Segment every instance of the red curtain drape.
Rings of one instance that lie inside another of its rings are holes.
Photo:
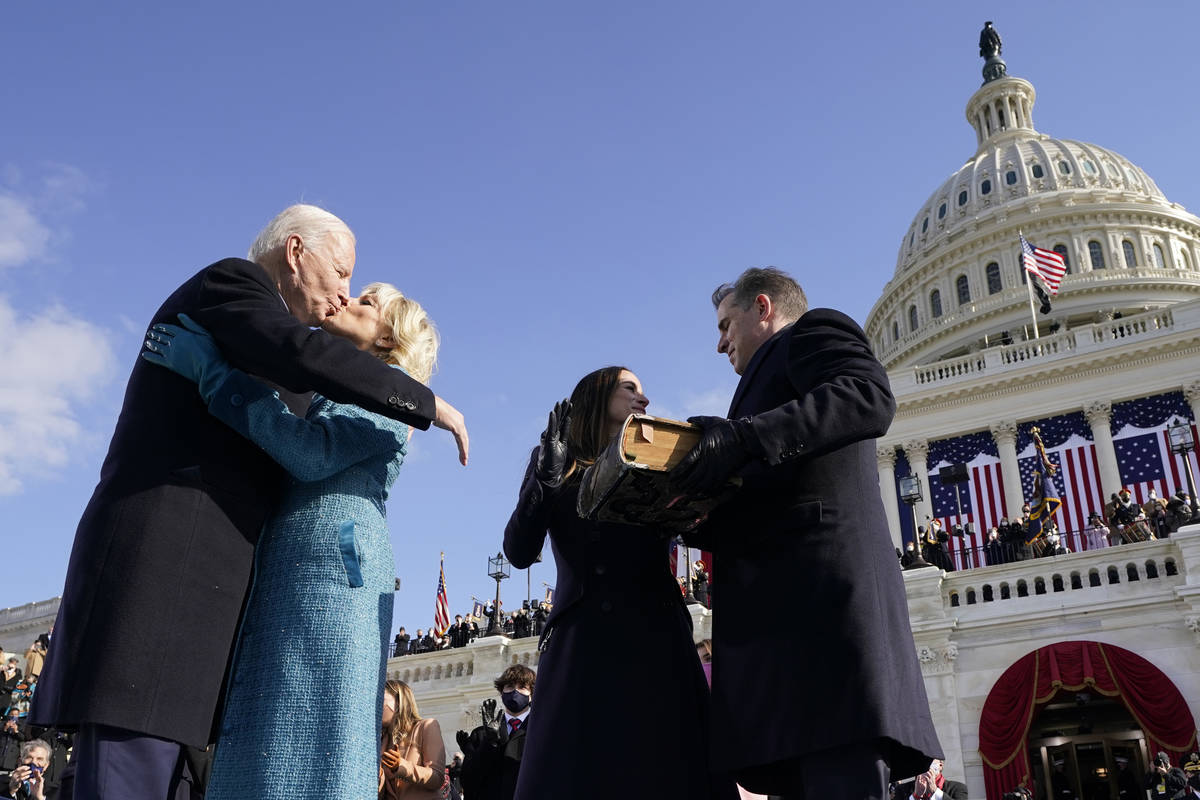
[[[1020,785],[1031,785],[1031,773],[1028,755],[1028,732],[1040,706],[1048,702],[1061,689],[1077,691],[1085,688],[1122,701],[1147,736],[1152,751],[1165,750],[1176,764],[1196,746],[1196,726],[1184,699],[1172,682],[1156,666],[1126,649],[1094,642],[1074,641],[1048,645],[1021,658],[1003,673],[990,693],[981,714],[979,742],[984,768],[987,800],[1001,800],[1002,795]]]

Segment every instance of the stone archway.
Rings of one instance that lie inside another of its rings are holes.
[[[1080,692],[1120,703],[1144,733],[1147,747],[1153,752],[1165,750],[1175,764],[1197,745],[1196,725],[1181,694],[1172,681],[1153,664],[1132,652],[1113,645],[1087,641],[1068,641],[1045,646],[1018,659],[1000,676],[989,693],[980,717],[979,738],[987,800],[998,800],[1018,786],[1032,786],[1034,772],[1028,755],[1031,725],[1048,704],[1067,693]]]

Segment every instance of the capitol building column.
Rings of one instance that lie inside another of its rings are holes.
[[[1107,401],[1094,401],[1086,404],[1083,409],[1086,419],[1092,430],[1098,463],[1101,486],[1101,499],[1106,498],[1113,492],[1117,491],[1122,485],[1110,424],[1111,414],[1111,403]]]
[[[927,467],[928,445],[927,440],[910,440],[903,443],[902,447],[909,461],[911,475],[919,478],[922,491],[922,498],[914,507],[918,526],[925,525],[926,518],[931,516],[930,496],[931,492]]]
[[[1193,424],[1200,424],[1200,381],[1196,381],[1188,384],[1183,387],[1183,393],[1192,411],[1192,418]]]
[[[903,548],[897,493],[894,468],[896,456],[894,445],[878,445],[877,450],[877,461],[880,489],[890,534],[895,547]]]
[[[1019,471],[1018,459],[1015,445],[1018,425],[1013,421],[1003,420],[992,424],[990,430],[1001,460],[1004,497],[1007,516],[1012,519],[1019,519],[1024,500]]]

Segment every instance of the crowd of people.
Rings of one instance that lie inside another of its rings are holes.
[[[1133,498],[1130,490],[1124,487],[1112,494],[1103,510],[1089,513],[1087,526],[1081,531],[1060,532],[1052,517],[1042,525],[1033,523],[1030,504],[1023,505],[1021,518],[1010,520],[1006,517],[990,528],[983,546],[956,548],[957,554],[952,554],[949,544],[951,537],[965,538],[971,530],[959,524],[947,531],[939,519],[931,519],[917,528],[916,542],[909,542],[897,554],[901,566],[907,568],[931,565],[949,571],[964,568],[990,566],[1144,541],[1167,538],[1192,519],[1191,496],[1186,490],[1180,489],[1169,498],[1160,498],[1150,489],[1146,502],[1139,504]],[[1037,535],[1030,536],[1031,526]]]
[[[53,800],[58,796],[73,737],[70,733],[48,726],[34,725],[29,718],[29,708],[36,693],[45,658],[52,643],[53,627],[48,631],[39,635],[23,653],[23,659],[14,654],[7,654],[0,646],[0,661],[4,662],[0,676],[0,707],[2,711],[3,727],[0,731],[0,797],[36,800]]]
[[[521,609],[495,618],[492,603],[485,606],[480,614],[471,613],[455,616],[453,621],[439,637],[434,628],[426,629],[419,628],[411,636],[402,625],[391,642],[390,655],[396,657],[464,647],[482,636],[500,635],[514,639],[541,636],[552,608],[550,603],[539,601],[524,601]]]

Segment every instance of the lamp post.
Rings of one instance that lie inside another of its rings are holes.
[[[1171,450],[1183,457],[1190,498],[1190,506],[1192,514],[1189,523],[1194,524],[1200,523],[1200,510],[1197,499],[1194,478],[1188,453],[1195,449],[1195,443],[1190,424],[1186,421],[1178,420],[1168,428]]]
[[[899,488],[901,500],[909,505],[913,532],[914,558],[905,569],[911,569],[931,566],[923,557],[920,542],[917,535],[917,522],[915,508],[916,503],[922,500],[922,492],[920,480],[917,476],[906,476],[899,478]]]
[[[496,556],[488,559],[489,569],[488,575],[496,581],[496,594],[492,618],[489,624],[488,635],[498,635],[502,633],[503,629],[500,623],[500,589],[502,580],[510,577],[510,564],[499,551]]]

